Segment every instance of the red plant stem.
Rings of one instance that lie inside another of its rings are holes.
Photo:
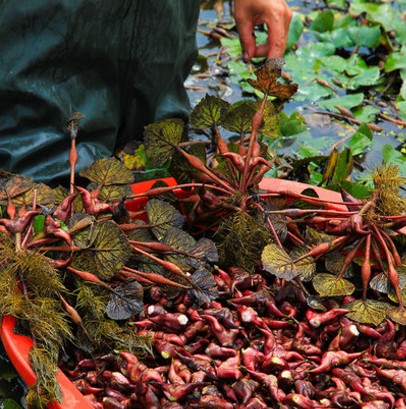
[[[277,245],[282,249],[283,249],[282,243],[281,242],[271,222],[263,208],[259,203],[255,202],[249,202],[248,205],[251,205],[258,208],[261,212],[265,215],[268,226],[269,227]]]
[[[244,166],[242,178],[240,182],[240,191],[246,191],[247,187],[246,183],[247,179],[248,171],[249,173],[251,159],[253,155],[254,146],[257,141],[257,134],[260,127],[262,123],[263,118],[263,114],[265,107],[267,101],[268,93],[265,93],[260,107],[253,117],[252,122],[252,129],[249,142],[247,154],[245,160],[245,164]]]
[[[70,194],[74,194],[75,182],[75,167],[78,159],[78,155],[76,147],[76,137],[72,137],[71,140],[71,146],[69,155],[70,169]]]
[[[339,273],[337,276],[337,280],[341,279],[345,272],[345,271],[352,261],[356,255],[359,249],[365,240],[365,237],[362,237],[356,244],[353,248],[346,256],[343,263]]]
[[[309,257],[315,257],[316,259],[336,249],[342,245],[347,241],[348,237],[349,236],[340,236],[331,241],[332,242],[326,243],[324,242],[317,245],[307,253],[297,258],[290,263],[288,264],[291,264],[296,263],[305,259]]]
[[[394,289],[400,306],[403,310],[404,307],[401,291],[399,285],[399,276],[393,264],[393,257],[388,248],[385,241],[380,232],[378,228],[372,223],[371,225],[383,250],[384,250],[388,265],[387,274],[388,274],[388,278]]]
[[[132,274],[133,279],[136,276],[140,276],[149,280],[153,282],[153,283],[170,285],[183,288],[189,288],[189,287],[179,283],[177,283],[159,274],[151,272],[144,272],[136,270],[126,266],[123,266],[123,267],[120,272],[120,273],[124,275],[129,276],[128,272]]]
[[[371,249],[371,234],[370,234],[366,236],[366,237],[364,261],[363,261],[361,274],[362,278],[362,299],[366,301],[366,297],[369,281],[370,281],[371,273],[370,255]]]
[[[376,239],[374,236],[372,236],[371,241],[371,247],[374,254],[374,257],[377,261],[381,270],[384,271],[385,269],[382,259]]]
[[[391,252],[394,258],[394,261],[397,266],[401,266],[402,265],[402,261],[400,256],[394,243],[390,236],[385,232],[382,230],[380,230],[380,232],[384,240],[386,240],[387,244],[388,244],[391,250]]]
[[[352,204],[344,201],[334,201],[317,198],[308,196],[286,189],[287,190],[275,192],[263,193],[259,196],[266,198],[266,197],[285,196],[293,198],[300,199],[310,204],[321,205],[330,205],[330,204],[346,206],[346,207],[350,205],[353,207],[360,207],[364,203],[359,204],[355,203]],[[342,214],[355,214],[358,212],[349,212],[343,211]],[[339,212],[338,208],[336,211]]]
[[[355,211],[350,212],[346,211],[331,210],[325,209],[308,209],[292,208],[290,209],[270,211],[266,212],[269,214],[276,214],[283,215],[291,217],[301,216],[305,216],[307,214],[311,214],[318,213],[327,216],[323,219],[316,219],[316,222],[320,223],[323,222],[330,221],[332,217],[337,217],[341,219],[346,220],[351,216],[359,213]],[[264,195],[259,195],[262,197]],[[332,203],[331,201],[327,203]]]
[[[29,225],[22,241],[21,246],[23,248],[25,247],[30,236],[32,231],[33,225],[33,221],[32,219]],[[38,193],[37,189],[34,189],[33,192],[33,197],[32,210],[35,211],[37,210],[37,193]]]
[[[141,254],[153,260],[165,268],[169,271],[181,277],[185,278],[189,281],[191,280],[177,265],[173,263],[166,260],[159,259],[159,258],[141,249],[136,246],[132,246],[133,251]]]
[[[200,159],[188,153],[182,149],[176,146],[177,151],[182,154],[192,167],[199,171],[206,176],[215,183],[221,186],[229,192],[227,193],[236,193],[235,189],[226,181],[222,179],[215,174],[209,169],[206,166]]]
[[[202,187],[218,191],[229,195],[231,190],[223,188],[219,186],[205,183],[192,182],[191,183],[180,184],[172,186],[162,187],[153,188],[145,192],[128,196],[129,199],[139,198],[146,197],[153,195],[160,195],[164,193],[170,192],[177,189]]]

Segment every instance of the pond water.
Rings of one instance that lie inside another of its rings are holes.
[[[186,82],[190,99],[193,107],[207,93],[221,97],[231,103],[246,98],[255,98],[255,96],[246,94],[239,85],[236,76],[230,76],[228,62],[232,59],[226,54],[222,54],[221,42],[206,35],[220,21],[225,27],[232,26],[233,21],[230,15],[230,7],[229,2],[225,0],[223,4],[224,8],[221,20],[214,9],[215,1],[202,1],[197,38],[199,53],[206,57],[207,61],[206,71],[201,72],[201,66],[195,67],[199,75],[191,75]],[[300,149],[301,145],[311,146],[315,151],[319,148],[321,154],[326,155],[332,150],[333,146],[342,147],[349,137],[355,133],[359,126],[330,116],[314,102],[304,100],[296,101],[294,97],[283,105],[283,111],[289,115],[296,112],[303,116],[308,129],[305,133],[297,135],[293,138],[279,139],[274,148],[281,154],[287,154]],[[406,130],[389,121],[381,120],[377,123],[383,130],[379,132],[373,132],[372,143],[364,154],[357,156],[355,165],[354,175],[363,171],[368,172],[382,162],[382,149],[386,143],[401,152],[406,152]],[[326,6],[324,1],[287,1],[293,11],[301,14],[303,19],[313,11]],[[300,47],[308,42],[317,41],[311,32],[305,30],[300,39]],[[375,103],[384,106],[384,102],[380,100],[381,96],[377,95]],[[346,90],[340,90],[341,95],[346,95]],[[288,63],[283,69],[289,71]],[[295,78],[292,74],[292,81],[295,82]],[[406,175],[406,167],[404,171]]]

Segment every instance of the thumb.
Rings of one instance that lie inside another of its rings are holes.
[[[239,35],[243,53],[243,60],[246,62],[250,61],[254,56],[256,47],[256,43],[254,33],[253,35],[254,30],[254,26],[246,22],[239,24],[237,22],[237,27]]]

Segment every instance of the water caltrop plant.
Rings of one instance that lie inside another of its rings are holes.
[[[341,300],[344,296],[353,295],[354,299],[338,312],[358,321],[378,325],[387,317],[403,325],[406,321],[404,311],[406,286],[402,236],[406,226],[405,201],[398,191],[403,181],[395,166],[383,165],[374,172],[375,191],[371,197],[361,201],[342,191],[342,200],[331,202],[320,198],[315,188],[304,185],[302,190],[272,191],[262,188],[263,178],[278,166],[278,157],[261,140],[278,126],[277,105],[296,93],[297,85],[279,83],[283,59],[270,59],[256,71],[256,80],[249,81],[263,96],[261,101],[243,101],[233,104],[208,95],[193,109],[188,126],[179,119],[167,119],[147,126],[145,130],[146,154],[154,166],[166,166],[177,182],[173,187],[159,180],[147,191],[132,193],[133,174],[116,158],[100,159],[79,173],[89,183],[85,187],[75,184],[76,140],[81,115],[75,114],[68,122],[68,133],[72,140],[70,190],[60,187],[53,189],[19,175],[3,174],[0,183],[0,203],[3,212],[0,221],[0,313],[17,317],[19,330],[35,340],[29,359],[38,381],[29,389],[26,400],[30,407],[41,408],[62,397],[55,375],[62,354],[69,355],[73,345],[96,362],[95,357],[116,351],[134,368],[140,364],[132,353],[151,354],[152,345],[162,347],[161,355],[183,359],[184,364],[197,365],[185,353],[179,356],[165,344],[168,334],[153,335],[133,327],[132,318],[144,314],[144,302],[163,298],[180,308],[176,315],[163,313],[137,322],[137,326],[159,324],[174,332],[184,325],[182,307],[199,322],[205,320],[227,349],[241,327],[228,316],[206,307],[220,297],[218,272],[227,281],[225,270],[233,271],[232,300],[245,323],[254,322],[271,341],[268,325],[290,326],[286,316],[272,302],[271,291],[282,292],[290,285],[304,294],[309,305],[325,309],[325,299]],[[264,283],[263,275],[270,284],[260,290],[263,304],[284,320],[281,325],[274,320],[265,325],[255,312],[242,305],[247,299],[234,293],[235,288]],[[172,393],[154,372],[153,386],[172,398]],[[208,137],[203,141],[187,138],[190,129]],[[231,331],[223,331],[216,318],[231,323]],[[200,318],[195,311],[201,307],[207,310]],[[348,362],[349,356],[340,356],[340,362]],[[130,206],[134,200],[139,200],[137,209]],[[203,382],[194,382],[191,389],[201,386]],[[324,362],[315,371],[324,371]],[[234,350],[232,359],[241,358]]]

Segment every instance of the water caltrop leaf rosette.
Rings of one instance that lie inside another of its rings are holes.
[[[325,297],[336,297],[350,295],[355,291],[355,286],[349,281],[343,278],[339,278],[335,275],[324,273],[320,273],[315,276],[312,281],[313,286],[320,296]]]
[[[106,185],[104,186],[123,184],[129,184],[133,183],[134,179],[133,173],[128,169],[124,166],[123,162],[113,157],[111,158],[103,158],[98,160],[84,169],[80,172],[80,176],[84,177],[95,183]]]
[[[290,281],[297,277],[301,275],[302,272],[300,266],[294,262],[286,251],[275,244],[273,243],[266,245],[261,255],[264,270],[265,270],[278,277],[286,280]]]
[[[74,256],[73,262],[73,266],[86,271],[90,271],[102,279],[109,279],[119,272],[122,267],[129,259],[132,253],[126,236],[116,223],[107,219],[106,221],[93,225],[91,229],[87,229],[75,236],[75,244],[82,247],[82,251]]]
[[[184,125],[182,119],[172,118],[153,123],[145,127],[145,138],[144,136],[146,152],[149,160],[153,166],[162,166],[168,163],[172,158],[177,146],[181,141],[182,138]]]
[[[161,200],[157,199],[152,199],[148,201],[146,208],[147,213],[149,222],[153,226],[151,229],[153,233],[158,240],[162,240],[167,230],[168,230],[172,227],[182,227],[184,222],[184,217],[170,204]]]
[[[248,79],[249,84],[254,88],[269,96],[273,96],[285,100],[290,98],[297,92],[298,86],[297,84],[280,84],[277,80],[281,75],[281,69],[284,63],[284,60],[280,58],[273,58],[266,61],[267,62],[254,72],[257,78],[258,79]]]

